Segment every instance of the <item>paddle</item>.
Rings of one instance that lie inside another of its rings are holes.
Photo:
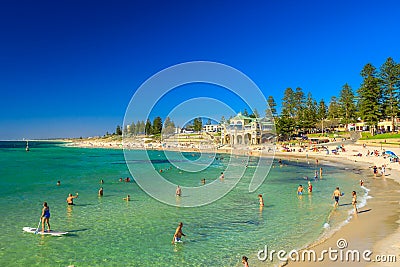
[[[35,234],[37,234],[39,230],[40,225],[42,220],[42,218],[40,218],[39,223],[35,232]]]

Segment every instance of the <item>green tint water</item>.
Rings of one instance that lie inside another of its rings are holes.
[[[332,213],[331,193],[338,184],[346,194],[342,200],[342,204],[350,204],[352,190],[360,191],[355,174],[341,167],[324,166],[324,179],[313,182],[314,190],[312,195],[305,194],[300,200],[296,194],[297,185],[301,183],[307,189],[307,183],[303,176],[313,177],[315,165],[284,161],[285,165],[275,164],[263,185],[254,193],[248,193],[248,186],[257,161],[252,157],[245,175],[234,190],[220,200],[207,206],[195,208],[177,208],[160,203],[148,196],[134,183],[118,182],[119,178],[131,177],[121,150],[68,148],[49,143],[30,143],[31,151],[26,153],[23,143],[0,142],[0,204],[2,208],[1,229],[0,266],[227,266],[240,266],[241,255],[247,255],[250,259],[251,266],[268,265],[257,260],[256,253],[266,245],[271,249],[291,251],[315,240],[328,231],[323,226],[328,221],[333,229],[347,219],[351,205],[344,205]],[[202,178],[216,179],[229,161],[228,156],[215,162],[206,172],[187,174],[177,169],[167,162],[161,152],[151,150],[150,156],[156,169],[163,169],[165,178],[177,184],[197,187]],[[53,230],[68,231],[69,235],[61,237],[43,236],[22,232],[24,226],[37,227],[43,201],[47,201],[51,211],[51,226]],[[183,231],[186,235],[182,244],[172,245],[171,240],[176,227],[181,220],[184,224]],[[75,206],[67,206],[65,200],[68,194],[79,192],[79,198],[75,199]],[[265,203],[263,210],[259,209],[257,194],[263,194]],[[104,186],[104,196],[99,198],[97,194],[99,187]],[[122,200],[129,193],[133,201],[127,202]],[[196,158],[195,154],[186,154],[188,158]],[[142,162],[139,158],[136,164],[139,169]],[[56,186],[57,179],[61,181],[61,186]],[[104,180],[104,185],[99,184],[100,179]]]

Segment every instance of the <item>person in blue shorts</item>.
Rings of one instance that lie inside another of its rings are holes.
[[[41,216],[42,224],[42,234],[45,230],[45,225],[46,223],[48,228],[47,230],[48,232],[52,231],[50,229],[50,225],[49,221],[50,217],[50,210],[48,205],[47,202],[44,202]]]
[[[303,186],[301,184],[298,186],[297,193],[298,195],[302,195],[303,194],[303,190],[304,190]]]
[[[182,242],[181,240],[182,236],[185,236],[185,234],[183,234],[182,230],[183,224],[184,223],[180,222],[177,228],[173,237],[172,244],[175,244],[177,242]]]

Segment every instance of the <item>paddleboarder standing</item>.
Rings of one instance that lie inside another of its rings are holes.
[[[47,202],[43,202],[43,207],[41,216],[42,222],[42,233],[44,233],[45,229],[45,225],[46,223],[48,228],[47,230],[48,232],[52,231],[50,229],[50,225],[49,221],[50,217],[50,210],[48,205]]]

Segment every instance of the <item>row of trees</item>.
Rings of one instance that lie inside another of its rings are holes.
[[[163,131],[164,134],[173,134],[175,131],[175,124],[168,116],[165,120],[164,125],[162,119],[162,118],[158,116],[154,119],[152,123],[148,118],[145,123],[143,120],[136,123],[133,122],[129,125],[125,125],[123,129],[118,125],[115,132],[116,135],[121,135],[123,134],[127,136],[142,135],[142,134],[149,135],[155,135],[159,134]]]
[[[340,123],[347,125],[354,122],[359,118],[369,126],[373,135],[376,131],[378,122],[382,119],[390,119],[392,123],[391,131],[395,131],[395,119],[398,117],[400,109],[400,64],[396,63],[390,56],[378,70],[370,63],[366,64],[360,73],[363,79],[359,88],[354,92],[349,84],[344,84],[340,92],[339,97],[332,96],[328,107],[322,98],[318,103],[309,92],[306,96],[300,86],[294,90],[291,88],[286,88],[282,102],[282,107],[280,116],[278,116],[276,108],[277,104],[272,96],[269,96],[267,100],[270,108],[266,110],[266,115],[271,115],[275,117],[277,131],[282,137],[287,137],[297,131],[303,131],[308,132],[316,128],[322,129],[334,126]]]

